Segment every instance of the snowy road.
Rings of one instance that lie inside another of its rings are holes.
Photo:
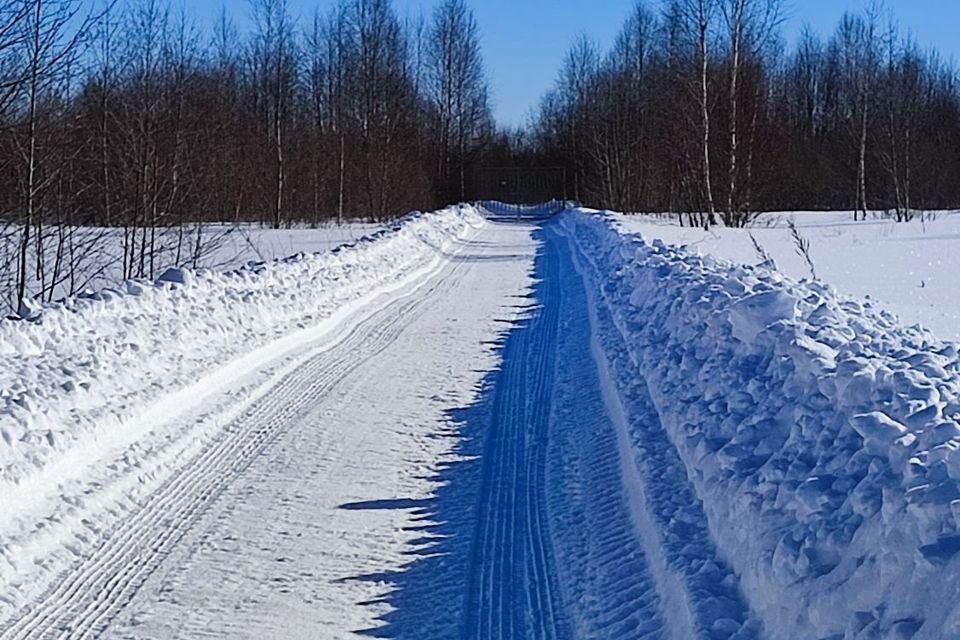
[[[537,306],[523,325],[506,340],[503,367],[494,392],[493,409],[483,454],[483,475],[479,493],[480,503],[476,533],[469,565],[468,594],[464,635],[473,638],[514,638],[518,637],[569,638],[569,625],[564,612],[550,532],[544,488],[546,445],[549,438],[551,395],[553,389],[559,318],[557,247],[551,246],[538,257]]]
[[[356,634],[410,638],[711,638],[752,637],[742,626],[748,617],[733,576],[712,550],[703,514],[668,446],[654,415],[626,416],[609,379],[608,364],[597,347],[605,320],[593,312],[574,248],[555,222],[489,222],[431,274],[372,300],[323,337],[269,363],[243,385],[202,401],[202,410],[170,420],[187,432],[194,423],[220,425],[213,438],[176,462],[174,472],[121,515],[106,506],[99,520],[113,523],[109,531],[30,607],[0,626],[3,638],[171,638],[176,637],[341,638]],[[646,464],[629,455],[632,437],[652,458]],[[626,423],[646,425],[648,432],[627,430]]]

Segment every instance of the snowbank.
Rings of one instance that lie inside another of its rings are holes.
[[[169,269],[155,283],[128,281],[122,287],[44,307],[32,321],[0,320],[0,511],[10,514],[25,491],[48,488],[68,479],[62,475],[92,461],[88,457],[115,443],[119,435],[129,441],[132,432],[155,426],[143,411],[159,398],[169,397],[236,359],[295,331],[319,325],[339,309],[426,273],[441,261],[450,245],[482,224],[483,219],[474,207],[462,206],[430,214],[411,214],[383,231],[330,252],[312,255],[301,254],[273,263],[254,263],[231,273]]]
[[[810,267],[799,252],[787,222],[792,222],[809,245],[809,253],[818,276],[842,293],[860,299],[869,296],[885,309],[894,313],[906,324],[922,324],[941,339],[960,342],[960,288],[960,253],[957,248],[960,237],[960,211],[924,212],[910,222],[898,223],[886,215],[874,214],[866,221],[854,221],[852,212],[765,212],[747,229],[679,227],[675,217],[662,218],[646,215],[617,215],[622,229],[643,234],[648,241],[659,238],[668,244],[693,246],[698,252],[739,263],[755,264],[760,261],[754,242],[775,261],[779,271],[797,279],[811,277]]]
[[[796,282],[764,267],[738,266],[620,232],[613,216],[576,211],[564,214],[563,223],[590,265],[588,270],[617,325],[636,368],[637,378],[617,380],[625,399],[632,384],[645,386],[703,504],[716,545],[739,575],[743,592],[771,638],[946,638],[960,635],[960,363],[956,348],[921,329],[903,327],[891,315],[867,303],[844,299],[822,282]]]

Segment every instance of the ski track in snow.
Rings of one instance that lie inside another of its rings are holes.
[[[453,286],[462,269],[456,269],[434,284],[429,291],[397,302],[357,326],[338,344],[312,358],[285,377],[262,400],[225,429],[223,435],[146,500],[132,517],[126,518],[89,560],[79,567],[20,622],[7,631],[9,638],[39,638],[61,633],[78,638],[97,637],[117,613],[203,514],[205,510],[230,483],[235,481],[257,457],[346,375],[381,352],[432,298],[432,292],[442,286]]]
[[[525,326],[508,337],[503,356],[504,364],[496,386],[491,427],[486,436],[477,530],[470,570],[464,637],[493,639],[528,637],[558,639],[570,637],[560,600],[554,556],[550,541],[543,487],[544,465],[544,446],[548,436],[550,398],[553,382],[559,306],[556,249],[552,247],[539,260],[539,304]]]
[[[565,267],[559,279],[562,312],[557,349],[556,387],[548,447],[550,462],[547,475],[548,501],[553,515],[558,563],[578,638],[661,638],[664,617],[660,614],[661,603],[633,522],[627,497],[624,493],[616,432],[606,410],[595,358],[591,348],[592,341],[584,283],[572,266],[566,240],[551,233],[550,241],[561,254]]]
[[[701,507],[648,399],[621,398],[615,379],[638,375],[628,360],[606,361],[621,337],[589,291],[595,285],[577,263],[586,259],[555,222],[490,222],[472,238],[460,241],[439,269],[366,304],[326,336],[240,380],[243,384],[172,418],[176,433],[131,450],[149,490],[131,494],[109,473],[86,490],[106,493],[86,506],[71,551],[79,559],[32,605],[0,626],[3,639],[224,637],[340,638],[356,634],[380,637],[573,640],[584,636],[619,639],[758,637],[733,575],[713,549]]]
[[[670,260],[687,266],[700,260],[619,236],[607,222],[567,212],[558,220],[536,221],[537,212],[511,209],[455,241],[392,286],[361,299],[329,325],[281,351],[211,388],[138,439],[81,487],[63,486],[62,504],[23,538],[0,541],[9,559],[25,544],[32,559],[50,550],[37,575],[53,572],[71,557],[76,560],[26,608],[17,600],[40,589],[23,583],[3,585],[0,596],[0,637],[12,640],[44,638],[344,638],[358,635],[389,638],[750,640],[786,636],[788,629],[840,629],[843,638],[912,637],[923,624],[947,629],[949,621],[876,614],[871,620],[815,581],[809,619],[777,620],[769,602],[787,611],[803,603],[776,596],[803,593],[807,583],[760,582],[744,559],[772,556],[772,547],[739,548],[716,522],[731,516],[717,508],[737,494],[719,482],[703,483],[714,467],[695,465],[694,450],[677,438],[678,390],[664,398],[663,361],[643,350],[650,320],[624,311],[674,300],[622,281],[636,268],[653,283]],[[732,305],[728,330],[742,343],[770,333],[770,318],[745,305]],[[940,431],[960,406],[953,395],[954,367],[941,373],[930,355],[927,370],[943,378]],[[949,528],[919,552],[951,562],[956,537]],[[888,428],[893,418],[865,423],[864,412],[878,401],[865,395],[851,429]],[[752,537],[755,523],[778,532],[774,512],[735,525]],[[705,409],[688,417],[689,425],[711,424]],[[735,284],[739,272],[709,265]],[[692,387],[684,392],[703,404],[707,395]],[[932,503],[928,512],[946,518],[946,508]],[[948,574],[940,584],[953,593],[956,581]],[[733,461],[753,459],[731,447]],[[649,253],[650,265],[628,260]],[[954,469],[931,469],[933,480]],[[790,351],[798,367],[807,356]],[[770,280],[769,289],[795,286]],[[920,438],[942,437],[919,429]]]

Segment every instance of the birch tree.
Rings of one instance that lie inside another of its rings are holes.
[[[740,146],[741,84],[745,60],[756,60],[781,20],[781,0],[721,0],[720,8],[728,36],[730,50],[729,73],[729,88],[727,190],[727,199],[724,220],[728,226],[743,226],[749,219],[748,211],[744,211],[744,199],[741,193],[739,156]],[[758,108],[754,105],[752,117],[756,118]],[[754,94],[754,103],[759,96]],[[760,83],[755,83],[758,91]]]
[[[82,7],[78,0],[25,0],[24,10],[15,13],[16,19],[12,28],[22,29],[17,39],[23,48],[24,72],[22,77],[24,113],[23,136],[16,136],[22,184],[20,229],[21,233],[16,298],[21,314],[29,314],[28,293],[30,274],[31,246],[33,246],[34,273],[42,296],[45,283],[44,260],[46,256],[43,241],[43,205],[45,196],[52,183],[54,171],[44,173],[45,150],[42,137],[45,132],[41,127],[42,103],[55,89],[64,72],[69,72],[90,19],[80,15]]]
[[[286,133],[295,77],[293,30],[286,0],[250,0],[255,32],[251,62],[258,93],[262,122],[274,154],[274,167],[273,228],[279,229],[284,220],[284,202],[287,173],[285,158]]]
[[[463,0],[445,0],[435,10],[430,31],[429,64],[429,91],[437,117],[440,146],[438,173],[444,187],[461,200],[466,199],[466,173],[467,155],[481,140],[490,127],[491,118],[488,100],[488,91],[482,65],[478,28],[475,18]],[[457,177],[456,189],[449,190],[454,166]]]

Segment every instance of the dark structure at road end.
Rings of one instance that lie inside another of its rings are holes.
[[[475,199],[497,201],[506,203],[529,204],[541,203],[553,200],[566,200],[566,169],[562,167],[506,167],[481,167],[476,170],[474,183]]]

